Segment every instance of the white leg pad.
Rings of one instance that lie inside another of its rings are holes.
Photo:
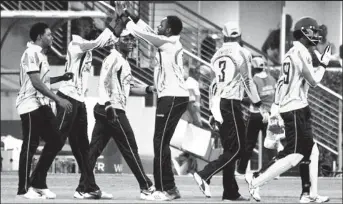
[[[261,174],[256,178],[253,179],[252,184],[253,187],[258,187],[263,185],[273,179],[277,176],[285,172],[291,168],[295,166],[302,160],[303,157],[304,156],[298,153],[292,153],[294,154],[287,155],[287,156],[283,158],[278,160],[268,168],[265,172]]]
[[[318,193],[318,169],[319,155],[319,151],[316,143],[314,143],[310,157],[310,162],[311,160],[309,167],[309,172],[311,184],[310,189],[310,196],[313,197],[317,197]]]

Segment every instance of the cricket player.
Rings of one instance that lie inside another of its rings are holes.
[[[127,59],[129,53],[132,52],[135,40],[132,34],[125,29],[121,34],[118,41],[115,46],[111,51],[110,55],[105,58],[102,65],[99,82],[99,99],[94,108],[94,116],[96,120],[92,135],[92,139],[90,145],[89,162],[93,170],[98,159],[110,139],[113,138],[125,160],[138,181],[140,189],[140,198],[145,199],[153,193],[155,189],[151,181],[145,173],[143,167],[141,160],[138,153],[138,149],[134,134],[126,114],[126,105],[130,92],[137,95],[153,94],[154,87],[135,84],[131,72],[131,68]],[[85,182],[85,176],[81,176],[79,187]]]
[[[300,203],[318,202],[316,203],[326,202],[330,199],[325,196],[319,196],[317,191],[318,185],[318,160],[319,154],[317,145],[313,140],[311,124],[311,114],[307,98],[308,91],[310,86],[315,87],[322,79],[330,59],[331,51],[330,46],[326,47],[324,53],[320,54],[316,51],[317,58],[312,58],[308,49],[312,46],[316,46],[320,39],[318,32],[318,25],[316,20],[310,17],[302,17],[295,25],[293,34],[295,39],[294,45],[286,54],[283,60],[281,70],[281,75],[278,81],[275,96],[275,103],[271,108],[271,116],[276,115],[280,113],[283,120],[285,128],[286,144],[283,151],[279,152],[277,156],[263,169],[252,174],[246,174],[246,180],[249,185],[249,191],[252,197],[257,201],[261,200],[259,193],[259,187],[279,175],[300,163],[299,168],[302,184],[302,192],[300,198]],[[314,61],[319,61],[319,66],[315,68],[313,65]]]
[[[256,107],[260,108],[261,102],[251,75],[251,56],[250,52],[240,46],[241,36],[241,31],[237,22],[228,22],[223,26],[224,44],[215,54],[211,60],[212,69],[216,75],[216,87],[215,94],[211,99],[211,111],[212,115],[210,123],[219,128],[220,137],[224,152],[218,159],[210,162],[200,171],[193,174],[195,180],[206,197],[211,197],[210,187],[209,189],[210,180],[213,176],[222,170],[223,172],[223,185],[224,191],[222,197],[223,201],[248,201],[249,199],[240,195],[238,186],[234,174],[236,160],[241,157],[245,147],[245,126],[242,115],[241,104],[245,90],[252,102]]]
[[[181,197],[180,193],[176,186],[171,164],[171,159],[170,142],[178,122],[185,111],[186,111],[189,99],[189,93],[184,79],[183,56],[183,48],[180,39],[180,34],[182,30],[182,21],[176,16],[168,16],[163,18],[158,28],[157,34],[145,23],[141,20],[130,10],[126,10],[123,15],[129,16],[132,20],[127,23],[126,28],[132,32],[136,36],[140,39],[147,41],[158,49],[155,60],[154,81],[158,96],[155,122],[154,145],[154,178],[156,190],[149,198],[151,200],[164,201],[176,199]]]
[[[33,25],[30,30],[29,34],[32,41],[27,44],[27,48],[22,55],[20,65],[20,90],[16,102],[16,107],[22,121],[23,141],[19,161],[19,182],[17,195],[21,196],[28,199],[52,199],[56,198],[56,194],[51,191],[47,186],[46,181],[47,173],[51,165],[57,154],[61,149],[63,145],[61,134],[58,129],[58,123],[51,107],[51,99],[62,109],[68,113],[71,112],[72,104],[68,101],[54,94],[50,89],[50,85],[59,81],[72,79],[73,73],[67,73],[60,77],[50,77],[50,68],[46,53],[52,44],[53,39],[51,31],[47,24],[39,22]],[[38,147],[40,138],[44,140],[45,144],[38,162],[29,181],[32,159]]]
[[[245,152],[241,158],[238,166],[236,176],[242,176],[245,174],[248,163],[252,155],[252,153],[257,141],[259,132],[262,131],[263,138],[265,138],[267,130],[269,114],[271,106],[274,101],[275,89],[276,82],[274,78],[266,72],[265,62],[262,57],[255,57],[252,59],[252,63],[253,79],[255,84],[262,103],[263,108],[266,110],[265,115],[261,115],[259,109],[254,107],[253,105],[250,105],[250,113],[247,124],[246,141],[246,147]],[[270,161],[275,154],[274,150],[270,150],[266,148],[266,150]]]
[[[66,113],[62,108],[57,108],[57,115],[59,127],[63,137],[63,142],[69,137],[69,143],[76,160],[81,171],[81,175],[84,179],[82,185],[78,186],[74,194],[74,198],[83,199],[97,199],[101,198],[106,199],[110,199],[114,196],[110,194],[100,190],[95,181],[93,170],[89,163],[89,143],[87,131],[87,115],[85,101],[85,93],[88,88],[88,77],[90,73],[92,62],[92,51],[97,48],[101,48],[105,46],[112,45],[117,41],[120,34],[125,27],[123,23],[118,21],[113,29],[113,33],[109,28],[105,28],[103,32],[98,36],[97,35],[98,28],[95,27],[93,19],[89,17],[84,17],[72,20],[72,39],[68,46],[66,60],[66,71],[74,73],[73,79],[61,84],[57,95],[69,101],[73,106],[71,113]]]

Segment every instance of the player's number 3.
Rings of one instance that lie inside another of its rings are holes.
[[[227,61],[219,61],[219,68],[221,71],[220,70],[221,74],[219,76],[219,82],[224,82],[225,76],[226,62]]]

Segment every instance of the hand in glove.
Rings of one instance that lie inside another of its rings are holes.
[[[219,129],[221,124],[217,121],[215,120],[213,116],[210,116],[209,118],[209,122],[210,126],[213,131],[219,132]]]
[[[329,44],[325,49],[322,55],[321,53],[320,55],[319,51],[315,50],[314,51],[315,55],[316,53],[317,59],[318,59],[320,63],[319,64],[325,68],[326,68],[329,63],[329,62],[331,58],[331,47]]]

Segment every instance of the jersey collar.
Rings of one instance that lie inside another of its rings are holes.
[[[308,50],[303,44],[298,41],[294,41],[293,44],[294,46],[301,50],[303,50],[306,51],[304,50],[308,51]]]
[[[30,41],[27,43],[27,47],[32,49],[37,52],[41,52],[42,51],[42,47],[37,45],[32,42],[34,41]]]

